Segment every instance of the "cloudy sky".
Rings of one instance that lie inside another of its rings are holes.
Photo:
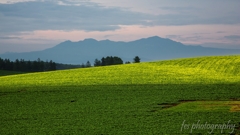
[[[52,47],[65,40],[78,41],[87,38],[94,38],[98,40],[110,39],[116,41],[130,41],[157,35],[164,38],[169,38],[173,40],[181,42],[188,45],[199,45],[211,47],[228,48],[240,48],[240,0],[154,0],[0,0],[0,53],[9,52],[23,52],[43,49]]]

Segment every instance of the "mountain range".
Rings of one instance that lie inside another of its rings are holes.
[[[0,58],[7,58],[11,60],[19,59],[30,60],[35,60],[39,58],[42,60],[53,60],[54,62],[68,64],[80,64],[85,63],[88,61],[93,62],[96,58],[100,59],[107,56],[117,56],[123,59],[124,62],[128,61],[132,62],[135,56],[139,56],[141,59],[141,61],[150,61],[170,59],[192,57],[200,56],[223,55],[227,55],[240,54],[240,49],[225,49],[211,48],[199,46],[195,46],[185,45],[179,42],[174,41],[169,39],[163,38],[156,36],[153,37],[145,38],[133,41],[127,42],[104,40],[98,41],[94,39],[87,39],[77,42],[66,41],[59,44],[51,48],[46,49],[41,51],[28,52],[20,53],[8,53],[0,54]]]

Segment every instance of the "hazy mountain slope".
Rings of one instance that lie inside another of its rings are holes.
[[[208,48],[199,46],[186,46],[181,43],[173,41],[169,39],[166,39],[155,36],[156,37],[151,37],[129,42],[117,42],[106,40],[98,41],[94,39],[86,39],[82,41],[76,42],[66,41],[59,44],[52,48],[47,49],[42,51],[29,52],[25,53],[11,53],[1,54],[0,57],[4,58],[8,58],[12,60],[24,58],[23,59],[27,60],[35,60],[40,57],[43,60],[52,60],[59,63],[74,64],[79,64],[84,63],[88,60],[93,63],[94,59],[98,58],[99,59],[106,56],[116,56],[120,57],[125,61],[133,61],[133,59],[137,54],[141,59],[143,61],[148,61],[157,60],[178,58],[187,57],[204,56],[215,55],[221,55],[240,54],[240,50]]]

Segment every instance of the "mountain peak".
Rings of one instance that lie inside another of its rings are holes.
[[[62,43],[72,43],[72,41],[71,40],[67,40]]]
[[[158,36],[153,36],[151,37],[139,39],[141,41],[145,40],[150,41],[155,41],[164,40],[168,40],[166,38],[162,38]]]
[[[163,39],[161,37],[157,36],[153,36],[151,37],[146,38],[148,39]]]
[[[73,42],[69,40],[61,43],[54,47],[42,51],[23,53],[18,53],[0,54],[0,58],[7,58],[12,60],[19,59],[35,60],[35,58],[50,59],[58,63],[75,64],[83,63],[89,60],[89,61],[93,62],[97,57],[98,59],[107,56],[117,56],[121,58],[125,61],[131,61],[135,56],[139,56],[142,61],[148,61],[168,59],[188,57],[202,56],[207,55],[221,55],[240,54],[240,50],[215,49],[211,48],[202,47],[194,46],[186,46],[179,42],[177,42],[167,38],[163,38],[156,36],[151,36],[153,37],[143,38],[138,40],[127,42],[117,42],[109,40],[100,40],[100,41],[90,38],[82,40],[78,42]]]
[[[97,40],[92,38],[86,38],[88,39],[84,39],[83,42],[97,42]]]

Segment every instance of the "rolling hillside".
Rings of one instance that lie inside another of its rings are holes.
[[[41,134],[125,134],[187,134],[192,133],[205,134],[209,133],[211,129],[195,129],[191,131],[187,129],[182,130],[183,121],[189,124],[197,123],[199,119],[203,123],[207,122],[212,124],[225,123],[229,122],[236,125],[231,129],[213,129],[214,134],[240,133],[240,110],[239,106],[240,94],[239,90],[240,84],[240,56],[214,56],[212,57],[204,57],[151,62],[102,67],[98,67],[39,73],[33,73],[10,76],[4,76],[0,77],[0,126],[0,134],[32,134],[36,133]]]
[[[196,84],[201,83],[205,84],[220,83],[238,83],[240,78],[239,73],[240,75],[240,56],[219,56],[217,57],[207,57],[184,59],[173,60],[141,63],[137,64],[133,64],[102,67],[95,67],[83,69],[76,69],[50,72],[25,74],[17,76],[4,77],[0,78],[1,83],[1,87],[11,87],[13,84],[19,87],[52,86],[70,86],[93,85],[109,85],[142,84]]]

